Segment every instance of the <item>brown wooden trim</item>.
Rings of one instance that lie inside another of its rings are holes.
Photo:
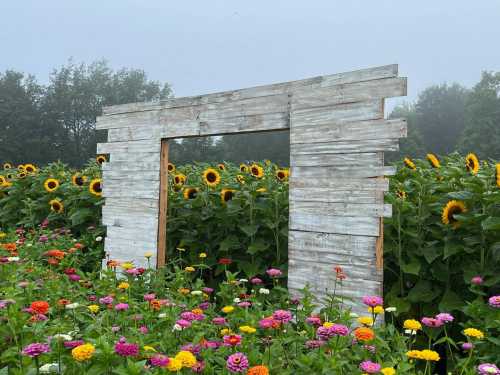
[[[167,236],[167,217],[168,195],[168,178],[169,144],[168,140],[162,138],[161,142],[160,161],[160,167],[159,210],[158,229],[157,252],[157,268],[165,266],[166,258]]]

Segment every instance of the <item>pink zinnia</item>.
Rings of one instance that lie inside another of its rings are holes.
[[[435,316],[435,319],[439,320],[445,323],[451,322],[455,319],[454,318],[451,314],[447,313],[440,313]]]
[[[64,345],[65,348],[69,348],[72,349],[76,347],[84,344],[84,341],[82,340],[75,340],[73,341],[65,341],[63,345]]]
[[[444,323],[444,322],[438,319],[426,317],[425,317],[421,319],[421,321],[425,326],[434,328],[441,327]]]
[[[150,358],[150,360],[151,364],[156,367],[167,367],[170,361],[169,357],[165,356],[167,355],[159,354],[157,354]]]
[[[187,328],[191,326],[191,322],[187,320],[183,319],[180,319],[176,321],[176,325],[177,324],[183,328]]]
[[[500,308],[500,295],[496,295],[498,296],[493,296],[489,298],[488,302],[490,306],[496,308]]]
[[[362,299],[363,303],[368,306],[372,307],[381,306],[383,305],[383,301],[382,297],[378,296],[364,296]]]
[[[365,361],[360,364],[359,368],[366,373],[371,373],[369,374],[378,373],[381,369],[381,365],[377,363],[369,361]]]
[[[129,307],[129,305],[125,303],[117,303],[119,304],[115,305],[115,310],[119,311],[123,311],[128,309]]]
[[[144,300],[149,302],[150,301],[154,300],[156,297],[157,296],[153,293],[148,293],[150,294],[146,294],[143,296]]]
[[[255,285],[259,285],[263,283],[263,282],[260,278],[256,277],[255,277],[251,279],[250,282]]]
[[[107,304],[111,304],[113,301],[114,300],[112,296],[107,296],[105,297],[99,298],[99,303],[109,305]]]
[[[265,318],[259,321],[259,326],[264,329],[271,328],[275,327],[275,325],[279,325],[279,322],[276,322],[274,319],[270,318]]]
[[[139,347],[137,344],[133,343],[128,343],[122,339],[120,339],[120,341],[116,343],[114,349],[115,349],[115,353],[119,355],[124,357],[131,356],[137,356],[139,353]]]
[[[82,278],[79,275],[75,274],[72,274],[68,275],[68,276],[71,281],[78,281]]]
[[[212,323],[218,325],[225,325],[226,323],[226,319],[223,317],[216,317],[212,319]]]
[[[32,343],[23,348],[22,353],[22,354],[33,358],[38,356],[44,353],[50,352],[50,347],[48,344],[40,343]]]
[[[205,362],[203,361],[199,361],[190,369],[195,373],[202,373],[204,371],[205,367]]]
[[[324,345],[325,343],[325,341],[321,340],[309,340],[305,342],[305,344],[306,348],[311,349],[316,349]]]
[[[273,319],[282,323],[288,323],[291,319],[292,321],[292,313],[288,311],[284,310],[276,310],[273,314]]]
[[[245,372],[249,365],[248,359],[243,353],[237,352],[237,353],[230,355],[227,360],[226,365],[227,368],[230,372],[235,373],[240,373]]]
[[[197,320],[196,318],[196,314],[190,311],[185,311],[187,312],[182,312],[180,315],[181,318],[186,320],[189,321]]]
[[[349,330],[347,326],[340,324],[333,324],[329,329],[334,335],[341,336],[347,336],[349,332]]]
[[[306,323],[312,325],[318,326],[321,325],[321,319],[319,317],[315,316],[310,316],[312,317],[307,317],[305,320]]]
[[[481,285],[483,283],[483,279],[482,277],[478,275],[479,276],[475,276],[471,279],[471,283],[475,285]]]
[[[147,327],[145,326],[141,326],[140,328],[139,326],[139,331],[143,334],[147,334],[149,331]]]
[[[266,271],[266,273],[271,277],[278,277],[282,275],[282,274],[281,270],[275,268],[271,268]]]
[[[243,308],[247,308],[251,306],[252,305],[251,302],[247,301],[243,301],[239,303],[238,302],[238,306]]]

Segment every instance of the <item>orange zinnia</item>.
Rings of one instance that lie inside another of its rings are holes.
[[[161,301],[156,299],[154,299],[150,301],[150,305],[152,309],[157,310],[159,310],[161,307]]]
[[[33,311],[40,314],[45,314],[47,313],[49,309],[49,305],[48,302],[44,301],[33,301],[30,306]]]
[[[267,367],[263,365],[258,365],[260,366],[255,366],[248,369],[247,375],[269,375],[269,371]]]
[[[66,253],[60,250],[55,249],[47,251],[44,255],[46,256],[55,258],[60,260],[63,259]]]
[[[4,245],[3,243],[3,248],[8,251],[11,252],[13,252],[17,250],[17,245],[14,243],[5,243]]]
[[[354,332],[354,334],[357,340],[363,342],[367,342],[373,340],[375,336],[374,332],[372,329],[364,327],[359,327],[361,328],[357,328]]]

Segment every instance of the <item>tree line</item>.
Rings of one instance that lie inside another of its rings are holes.
[[[70,62],[53,71],[47,85],[39,84],[35,77],[11,70],[0,73],[0,161],[9,161],[13,163],[25,163],[30,162],[42,165],[52,161],[60,160],[72,166],[79,167],[95,155],[97,142],[105,141],[105,132],[95,130],[95,121],[104,106],[145,101],[156,101],[171,98],[173,94],[171,85],[148,79],[144,70],[128,69],[112,70],[105,61],[98,61],[87,65]],[[500,72],[483,72],[480,81],[470,89],[456,83],[435,85],[422,91],[416,101],[397,106],[388,117],[392,118],[403,117],[408,119],[408,138],[401,140],[400,152],[388,153],[387,158],[391,162],[405,156],[422,157],[428,152],[445,155],[456,150],[465,153],[474,152],[483,158],[500,158]],[[270,159],[283,166],[289,165],[289,133],[279,132],[229,135],[218,137],[195,137],[176,141],[171,148],[170,159],[175,163],[186,163],[196,161],[229,161],[237,163],[250,160]]]

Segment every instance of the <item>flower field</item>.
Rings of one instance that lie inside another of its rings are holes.
[[[427,160],[404,160],[393,179],[387,201],[393,205],[393,217],[385,221],[385,295],[362,298],[367,310],[365,316],[354,316],[343,303],[342,282],[349,277],[340,266],[332,265],[332,278],[336,284],[326,301],[317,301],[306,289],[301,296],[290,296],[285,289],[288,217],[288,171],[268,162],[236,166],[229,163],[215,165],[199,164],[169,167],[168,262],[166,269],[156,270],[108,260],[108,269],[99,273],[104,231],[100,224],[101,191],[99,166],[104,157],[89,163],[81,172],[57,163],[38,169],[30,164],[14,168],[9,164],[0,175],[0,287],[2,291],[0,298],[0,374],[34,374],[38,373],[91,374],[193,373],[216,374],[371,374],[431,374],[446,370],[454,374],[497,374],[500,354],[500,294],[498,269],[500,256],[500,165],[479,160],[471,154],[465,158],[455,154],[442,159],[430,154]]]

